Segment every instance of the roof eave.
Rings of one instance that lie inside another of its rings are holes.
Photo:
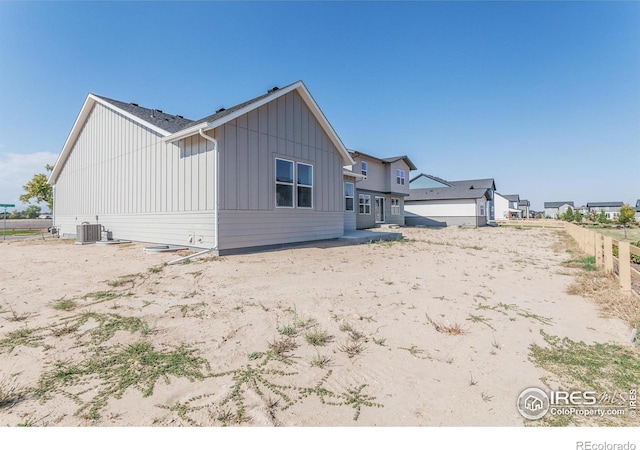
[[[58,177],[81,131],[95,104],[100,103],[106,107],[114,110],[128,118],[164,136],[170,135],[170,133],[112,104],[93,94],[88,95],[65,142],[47,182],[52,185],[56,183]]]
[[[201,128],[205,131],[220,127],[226,123],[239,117],[295,90],[297,90],[305,102],[330,138],[340,153],[343,159],[344,165],[351,165],[355,164],[348,151],[322,112],[302,81],[298,81],[284,88],[273,91],[272,94],[211,122],[203,122],[167,136],[163,140],[168,143],[177,141],[198,133]]]

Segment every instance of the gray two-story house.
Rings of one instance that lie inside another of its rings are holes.
[[[354,161],[353,172],[361,176],[354,189],[354,206],[356,218],[356,228],[361,229],[378,227],[384,224],[404,225],[404,198],[409,195],[410,170],[417,170],[412,161],[405,155],[386,158],[380,158],[355,150],[349,150],[350,156]]]

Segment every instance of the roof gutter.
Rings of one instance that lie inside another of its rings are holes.
[[[215,216],[214,229],[214,246],[212,250],[218,250],[219,242],[219,175],[218,140],[204,133],[205,127],[202,127],[197,130],[200,136],[214,144],[214,172],[215,176],[214,199],[214,212]]]
[[[212,128],[210,123],[206,122],[202,122],[200,123],[189,127],[175,133],[167,136],[162,139],[164,143],[172,143],[199,133],[204,130],[204,131],[208,130]]]

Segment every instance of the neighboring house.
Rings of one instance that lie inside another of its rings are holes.
[[[615,220],[619,217],[620,209],[623,205],[623,202],[592,202],[587,204],[587,209],[588,213],[594,212],[599,215],[603,210],[608,220]]]
[[[544,202],[544,214],[545,218],[551,218],[555,219],[566,212],[569,207],[574,208],[574,201],[561,201],[557,202]]]
[[[476,189],[481,190],[486,189],[488,193],[489,197],[486,204],[485,215],[486,223],[492,222],[495,220],[494,201],[494,196],[496,189],[494,178],[488,178],[486,179],[460,180],[461,181],[449,181],[450,184],[467,189]]]
[[[522,218],[522,212],[519,208],[519,204],[520,200],[519,194],[505,194],[504,197],[508,200],[509,204],[509,210],[508,219],[518,219]]]
[[[487,225],[486,209],[491,197],[488,189],[470,189],[458,186],[453,186],[447,188],[413,189],[405,201],[405,224],[413,226],[448,226],[477,227]]]
[[[522,218],[523,211],[518,206],[520,201],[518,194],[511,194],[507,195],[496,193],[494,194],[495,212],[495,221],[503,221],[515,218]]]
[[[494,199],[495,221],[504,221],[508,220],[510,216],[509,205],[509,201],[506,197],[496,191],[494,194]]]
[[[354,161],[353,172],[360,176],[355,188],[356,227],[362,229],[377,227],[383,224],[396,224],[401,226],[405,225],[404,205],[405,199],[409,194],[410,171],[417,169],[410,159],[405,155],[386,158],[380,158],[355,150],[349,150],[351,156]]]
[[[635,216],[636,221],[640,221],[640,199],[638,199],[635,206],[636,213]]]
[[[521,212],[521,218],[526,219],[530,218],[530,201],[525,199],[520,199],[518,203],[518,208]]]
[[[410,183],[410,196],[405,199],[405,221],[407,225],[476,227],[485,225],[489,222],[495,220],[495,207],[494,203],[495,183],[493,179],[485,179],[450,181],[423,173],[413,178]]]
[[[84,222],[99,223],[112,232],[114,238],[212,249],[220,254],[242,249],[339,237],[343,235],[347,221],[345,180],[355,178],[345,175],[343,167],[354,164],[349,153],[302,82],[298,81],[280,89],[274,88],[261,96],[196,121],[163,112],[90,94],[84,104],[49,178],[54,190],[54,224],[64,236],[76,235],[76,226]]]

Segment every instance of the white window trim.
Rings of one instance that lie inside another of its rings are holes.
[[[292,206],[281,206],[277,204],[277,189],[274,197],[275,207],[279,209],[299,209],[310,210],[314,209],[314,168],[313,164],[276,157],[274,165],[275,186],[280,185],[292,186]],[[293,172],[293,183],[289,183],[277,181],[277,161],[284,161],[292,164]],[[311,189],[311,206],[298,206],[298,187],[305,187]],[[309,166],[311,169],[311,185],[309,185],[298,183],[298,166],[301,165]]]
[[[371,215],[371,195],[367,194],[359,194],[359,204],[358,213],[362,215]],[[361,200],[365,198],[368,198],[369,202],[367,203],[362,203]],[[360,212],[360,205],[364,206],[364,212]],[[368,208],[368,213],[367,211]]]
[[[364,161],[361,161],[361,173],[364,177],[364,179],[367,179],[368,173],[368,162]]]
[[[305,163],[301,162],[295,162],[295,171],[294,175],[295,187],[294,196],[296,197],[294,205],[300,209],[314,209],[314,195],[313,191],[314,173],[314,168],[312,164]],[[297,202],[298,202],[298,198],[297,193],[298,187],[305,187],[311,189],[311,206],[299,206]],[[301,164],[311,168],[311,184],[309,185],[298,183],[298,168]]]
[[[354,212],[355,210],[355,187],[354,183],[349,182],[345,182],[344,184],[345,186],[344,190],[345,206],[345,211],[348,212]],[[348,199],[349,198],[353,199],[352,200],[352,209],[347,209],[346,203],[346,199]],[[353,195],[349,196],[348,197],[347,192],[346,185],[351,185],[352,187],[352,191]]]
[[[381,207],[380,212],[381,210],[381,220],[378,220],[377,215],[376,215],[375,219],[375,223],[386,223],[386,218],[387,220],[385,208],[386,198],[382,196],[375,196],[375,202],[380,204]]]
[[[406,174],[405,170],[401,169],[396,169],[396,183],[400,185],[405,185],[406,181]]]
[[[392,198],[391,201],[391,215],[400,215],[400,203],[398,198]]]

